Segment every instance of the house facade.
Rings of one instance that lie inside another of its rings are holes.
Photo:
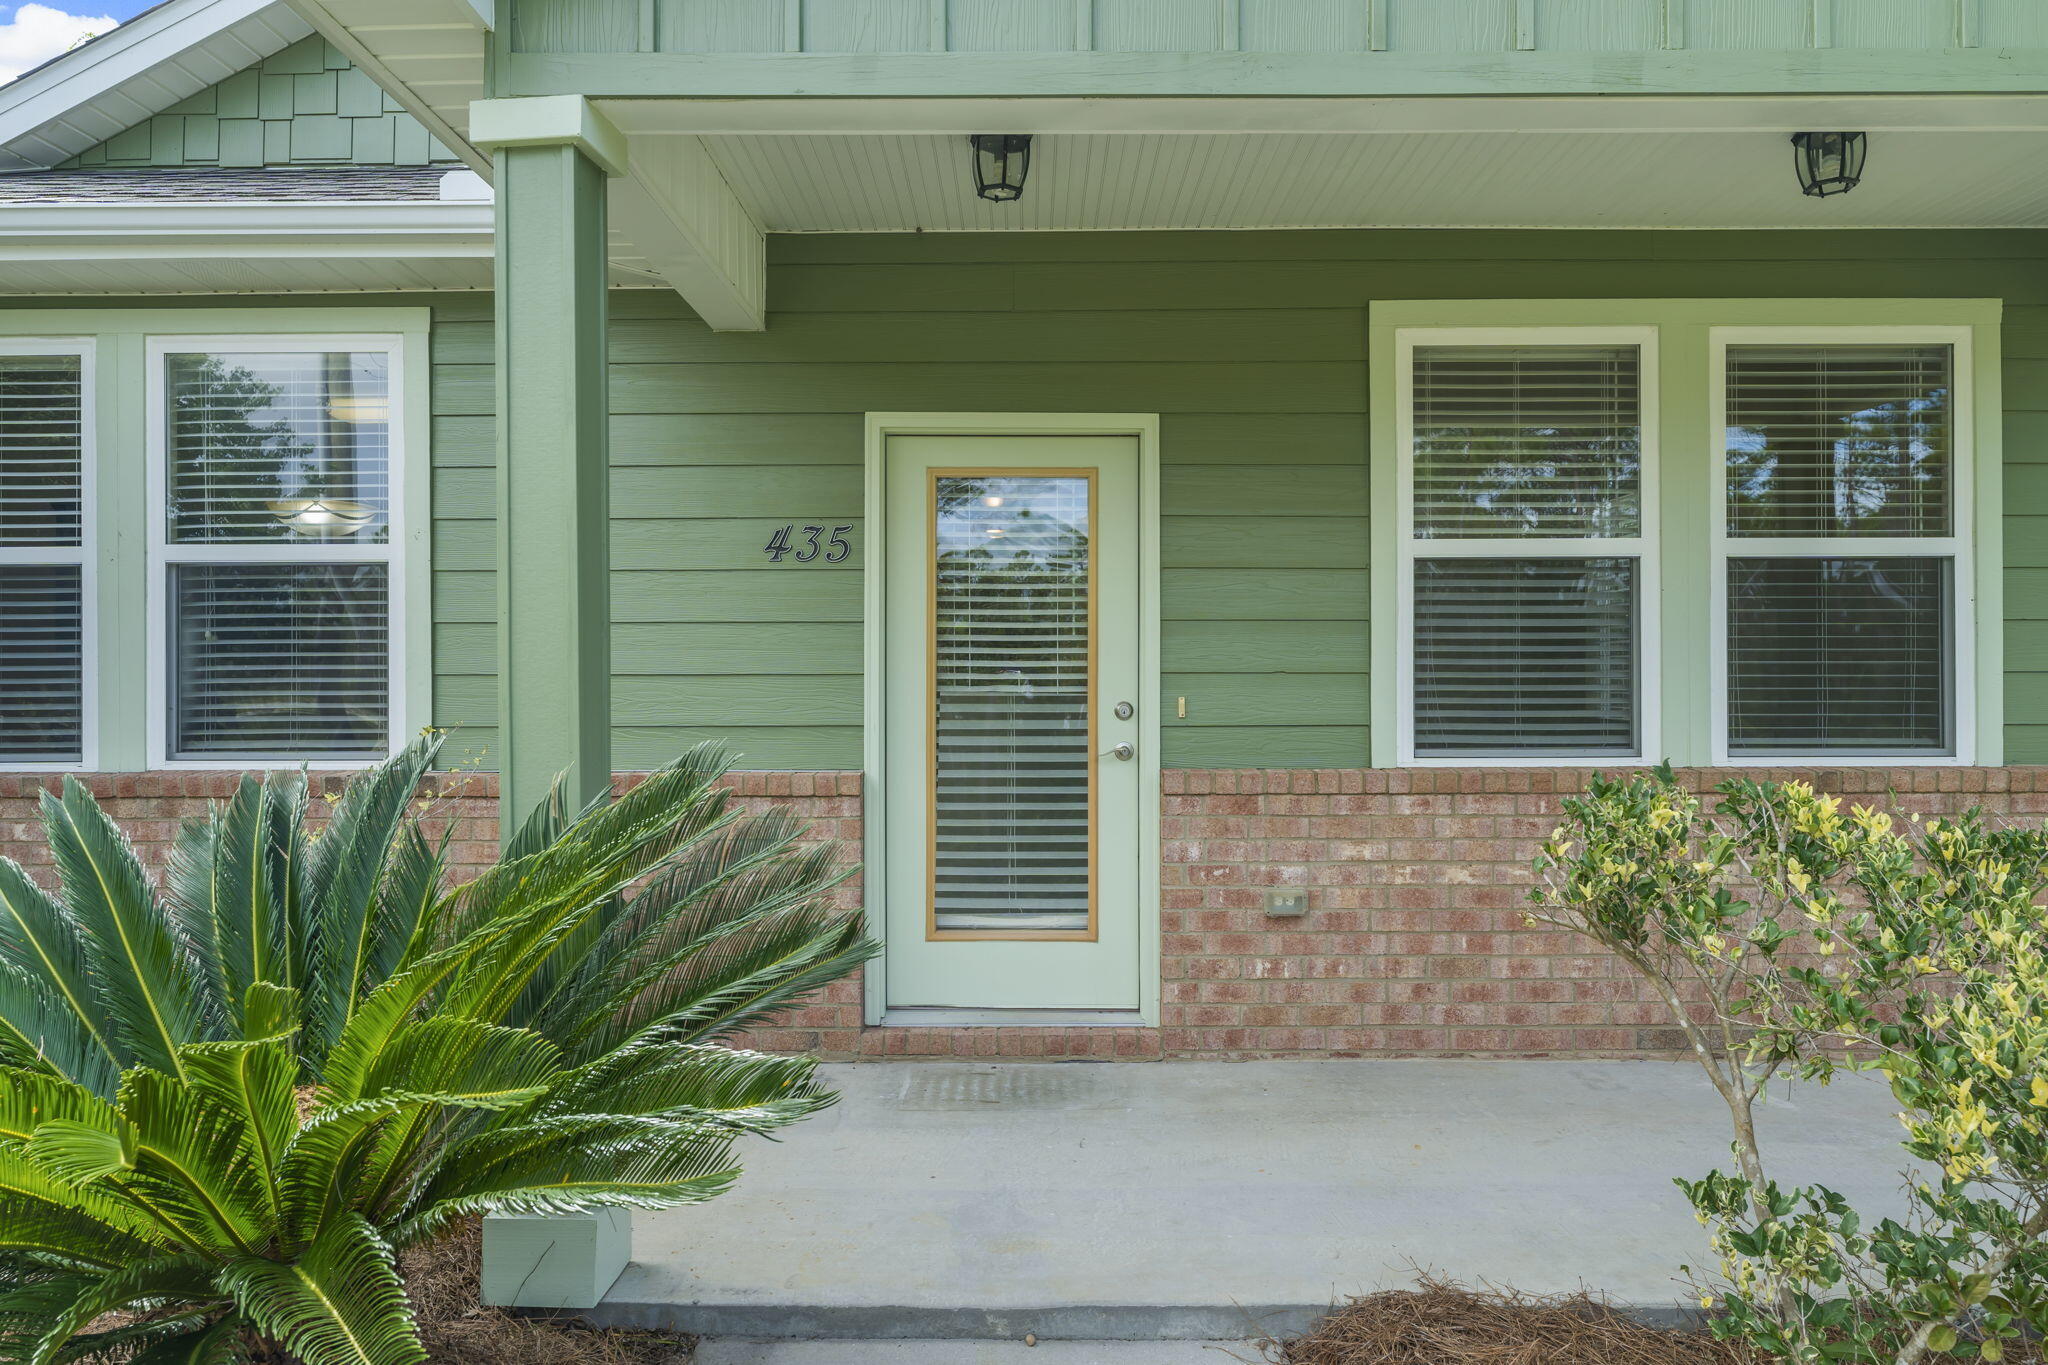
[[[173,0],[0,91],[0,846],[39,867],[32,795],[63,772],[82,772],[150,851],[246,768],[304,764],[334,781],[428,725],[451,731],[435,807],[471,863],[564,771],[580,797],[708,739],[732,748],[742,800],[787,805],[857,853],[881,960],[758,1041],[831,1053],[993,1056],[1664,1055],[1674,1040],[1619,966],[1521,921],[1533,851],[1590,772],[1668,760],[1703,786],[1737,771],[1799,774],[1854,799],[2036,819],[2048,809],[2048,18],[2034,0],[498,0]]]

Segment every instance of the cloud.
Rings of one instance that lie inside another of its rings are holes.
[[[27,70],[64,53],[86,37],[105,33],[116,26],[117,21],[109,15],[90,16],[73,14],[44,4],[29,2],[16,6],[7,21],[0,24],[0,83],[11,81]]]

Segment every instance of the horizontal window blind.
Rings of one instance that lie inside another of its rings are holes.
[[[84,664],[86,633],[84,563],[85,422],[84,361],[79,354],[0,354],[0,556],[0,763],[82,763],[85,745]]]
[[[1727,533],[1739,537],[1945,536],[1951,534],[1953,473],[1952,348],[1946,345],[1741,345],[1727,349]]]
[[[388,356],[380,352],[321,352],[313,353],[193,353],[167,356],[168,538],[177,543],[380,542],[388,538],[389,420]]]
[[[1641,534],[1641,360],[1637,346],[1490,345],[1416,347],[1413,360],[1414,535],[1427,539],[1514,537],[1633,537]]]
[[[934,475],[932,917],[938,932],[977,932],[1019,936],[1090,929],[1094,858],[1090,708],[1093,644],[1089,476]]]
[[[1852,753],[1872,755],[1952,752],[1951,561],[1944,557],[1857,557],[1853,558],[1732,558],[1728,563],[1728,731],[1731,754],[1746,756]]]
[[[81,543],[84,444],[82,362],[78,355],[0,355],[0,547],[77,546]]]
[[[306,759],[367,757],[383,753],[389,744],[389,573],[385,564],[237,564],[185,563],[170,566],[172,758],[226,758],[285,755]]]
[[[1634,754],[1637,749],[1637,561],[1628,558],[1421,559],[1414,564],[1414,750],[1420,756],[1586,754]]]
[[[84,636],[81,566],[0,564],[0,760],[36,763],[82,762],[83,736],[83,656]]]

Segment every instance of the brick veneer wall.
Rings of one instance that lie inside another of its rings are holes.
[[[1161,1028],[863,1028],[859,980],[840,982],[745,1042],[836,1057],[1223,1058],[1354,1055],[1675,1056],[1678,1042],[1661,1009],[1617,963],[1567,935],[1523,926],[1531,858],[1556,821],[1564,795],[1583,789],[1589,770],[1577,769],[1167,771],[1163,779]],[[1743,770],[1752,777],[1801,777],[1853,801],[1882,802],[1896,812],[1949,813],[1979,805],[1998,819],[2048,815],[2048,768],[1949,769]],[[181,823],[233,791],[234,773],[95,774],[85,779],[152,866],[160,867]],[[859,773],[755,773],[732,775],[734,797],[749,808],[785,807],[809,823],[811,839],[839,841],[847,859],[857,858],[863,825]],[[452,825],[451,860],[460,874],[488,863],[496,849],[495,779],[487,773],[435,775],[422,793],[430,833]],[[48,774],[0,774],[0,850],[48,881],[52,870],[35,811],[36,792],[60,780]],[[1271,919],[1262,910],[1265,888],[1306,886],[1311,908],[1304,919]],[[1680,776],[1698,790],[1735,774],[1691,769]],[[335,791],[346,775],[314,774],[315,792]],[[844,905],[860,903],[858,877],[839,891]]]

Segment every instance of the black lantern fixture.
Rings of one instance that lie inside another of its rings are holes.
[[[969,138],[974,151],[977,194],[983,199],[995,202],[1013,202],[1021,198],[1030,166],[1032,134],[978,134]]]
[[[1862,178],[1867,151],[1867,134],[1860,132],[1799,132],[1791,140],[1795,148],[1795,162],[1802,189],[1807,196],[1822,197],[1846,193],[1855,188]]]

